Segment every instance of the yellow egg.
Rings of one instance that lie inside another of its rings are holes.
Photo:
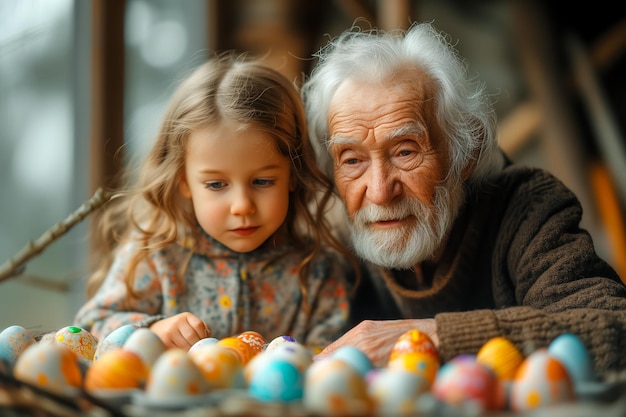
[[[477,354],[476,361],[489,367],[495,372],[500,381],[509,381],[513,379],[518,368],[524,360],[522,353],[511,341],[503,337],[496,337],[491,339],[483,345]]]
[[[119,347],[110,350],[106,352],[88,368],[85,377],[85,389],[88,391],[107,389],[140,389],[144,387],[149,374],[149,369],[140,356],[135,352]]]
[[[244,377],[244,367],[236,353],[230,348],[216,344],[209,345],[201,346],[187,353],[193,361],[200,369],[206,378],[211,389],[222,389],[243,388],[245,384]]]
[[[389,361],[387,367],[391,369],[403,369],[414,373],[424,378],[428,382],[429,386],[433,384],[440,366],[440,360],[430,353],[428,353],[413,351],[399,354]]]
[[[427,334],[417,329],[413,329],[406,332],[398,338],[392,349],[389,360],[390,361],[394,360],[396,357],[405,353],[413,352],[417,352],[429,355],[433,357],[439,362],[439,354],[432,340]]]
[[[230,349],[236,353],[244,366],[256,355],[250,345],[243,340],[239,338],[235,337],[227,337],[219,340],[216,344]]]

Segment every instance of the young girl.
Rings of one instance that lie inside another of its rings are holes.
[[[150,328],[169,346],[187,349],[200,339],[208,337],[224,338],[252,329],[269,340],[287,334],[309,346],[322,347],[334,340],[345,327],[348,313],[348,276],[356,271],[353,257],[333,236],[324,216],[332,195],[333,184],[317,167],[313,150],[308,138],[303,108],[297,89],[281,74],[242,56],[223,54],[198,67],[180,86],[174,94],[165,115],[157,140],[142,165],[132,187],[116,195],[106,207],[99,221],[104,248],[100,267],[88,282],[88,300],[77,313],[74,324],[101,338],[122,325],[130,323]]]

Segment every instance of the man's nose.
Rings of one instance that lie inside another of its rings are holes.
[[[368,169],[368,175],[366,179],[367,183],[366,197],[373,203],[379,205],[384,205],[390,202],[401,193],[402,188],[394,169],[383,162],[375,162]]]

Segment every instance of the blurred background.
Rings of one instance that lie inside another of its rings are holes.
[[[555,2],[504,0],[177,0],[0,0],[0,264],[6,269],[21,250],[71,214],[100,188],[116,186],[116,174],[132,158],[139,157],[151,144],[167,100],[179,80],[214,51],[231,49],[264,54],[269,63],[298,84],[314,63],[313,55],[328,39],[355,24],[363,28],[402,29],[417,21],[430,21],[449,36],[469,65],[470,72],[484,80],[496,101],[502,147],[514,161],[547,168],[571,187],[581,200],[584,208],[584,226],[593,236],[597,251],[626,279],[626,153],[625,149],[626,91],[626,16],[616,2],[598,0],[588,7],[561,9]],[[70,324],[76,311],[83,304],[90,256],[89,216],[31,260],[18,275],[0,279],[0,329],[16,324],[39,332],[54,331]]]

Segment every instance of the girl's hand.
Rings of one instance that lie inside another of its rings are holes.
[[[179,348],[188,351],[193,344],[200,340],[211,336],[211,331],[207,324],[193,314],[188,312],[184,312],[168,318],[155,322],[150,326],[150,330],[154,332],[163,342],[167,348]]]

